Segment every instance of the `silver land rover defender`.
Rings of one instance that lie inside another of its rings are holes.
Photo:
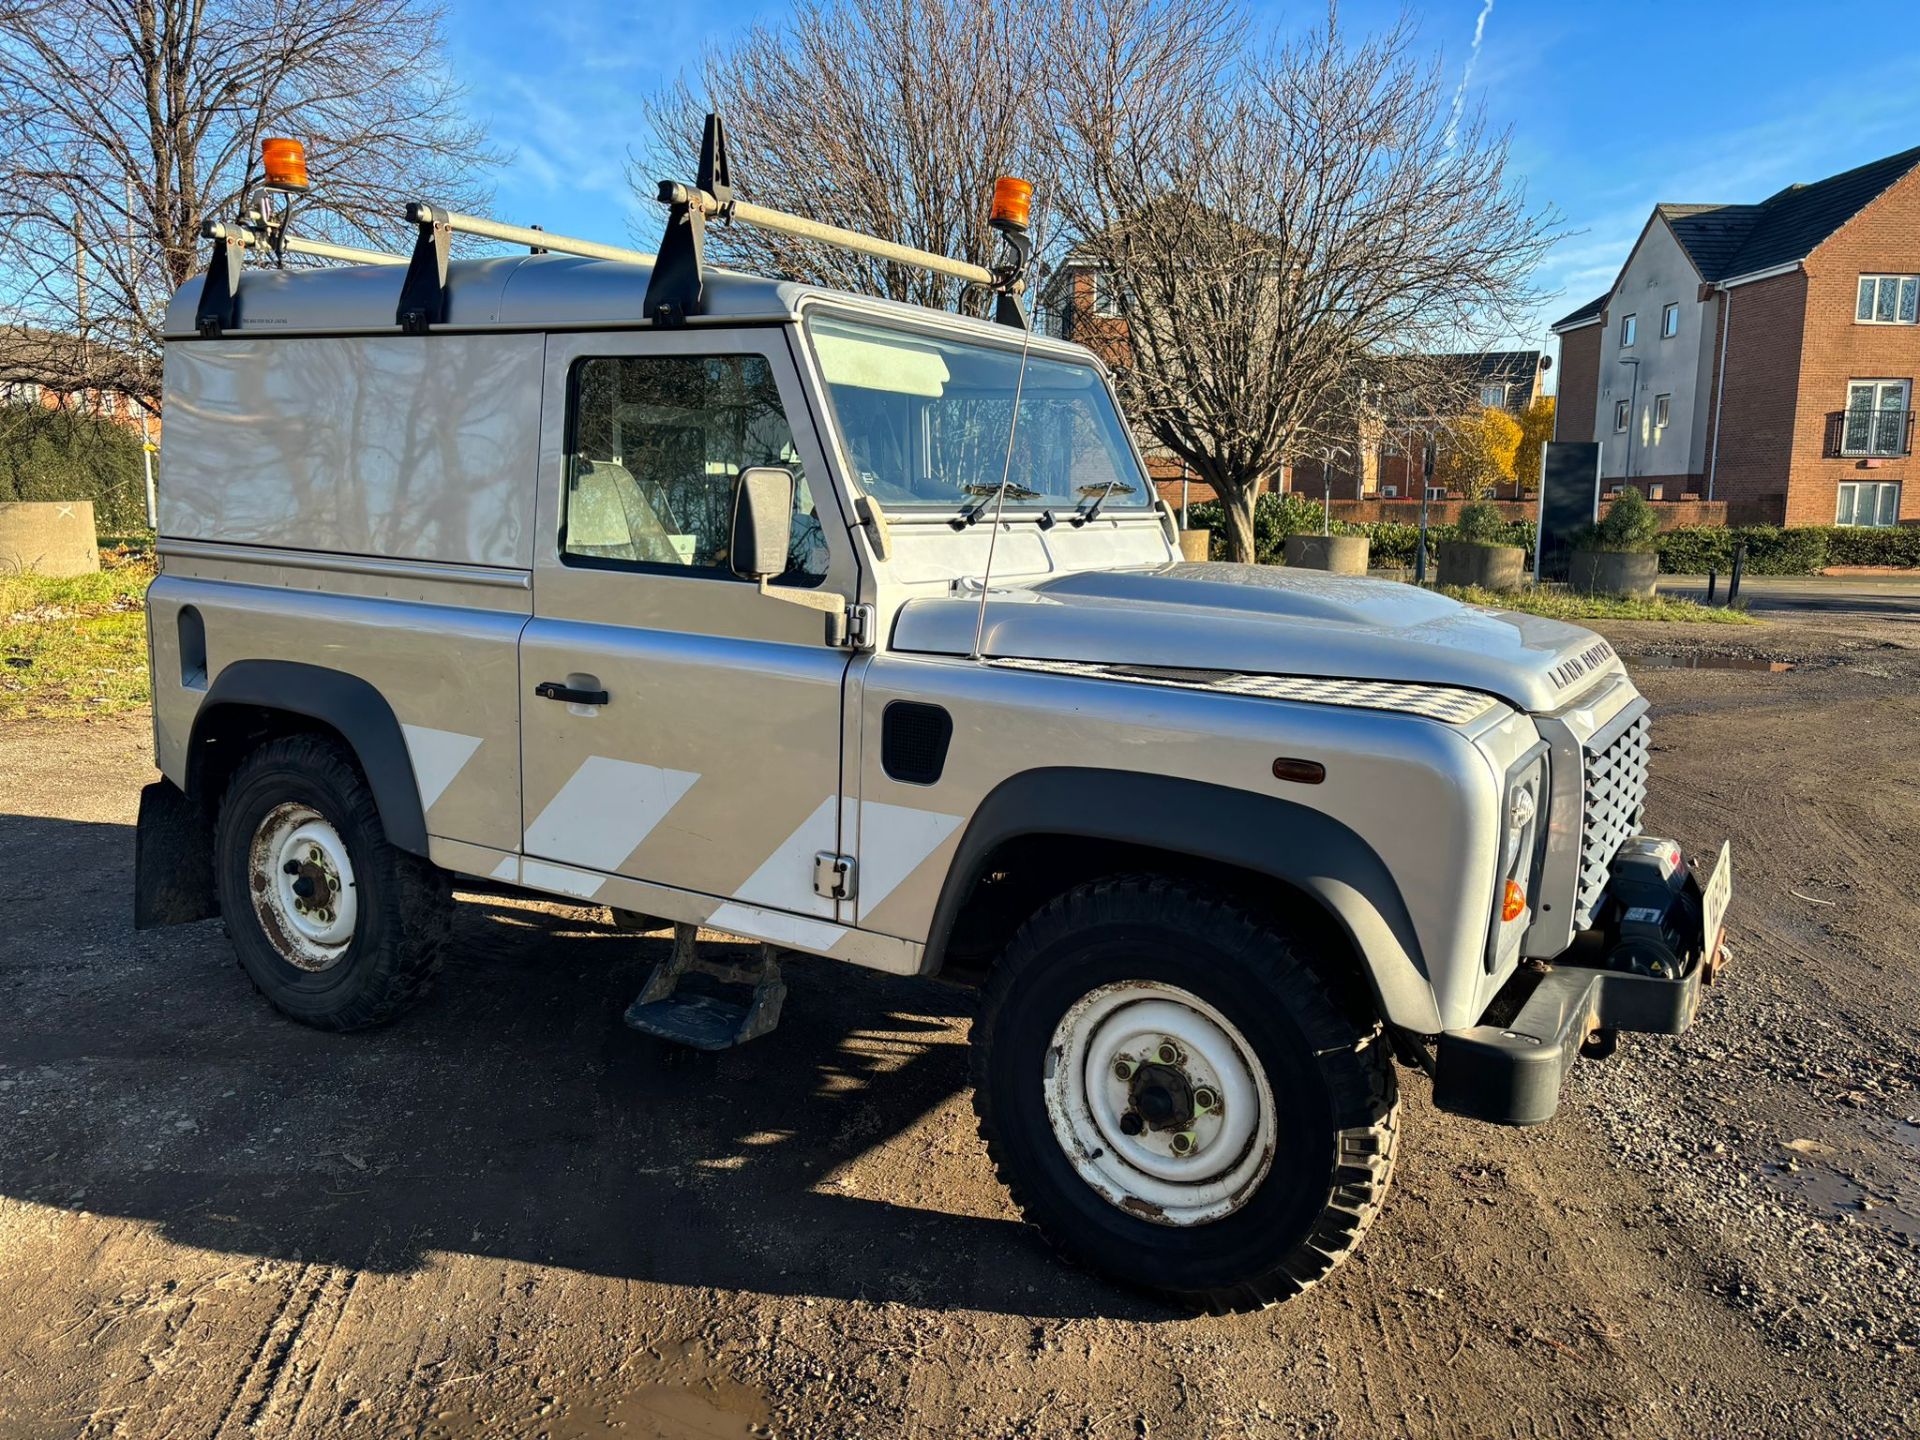
[[[1639,833],[1648,766],[1648,710],[1605,640],[1554,621],[1470,608],[1404,584],[1182,560],[1098,358],[1023,324],[1021,217],[999,216],[1015,259],[989,272],[733,201],[713,127],[697,184],[662,186],[671,217],[657,258],[416,206],[411,258],[302,242],[256,217],[216,228],[213,266],[178,294],[168,315],[158,577],[148,595],[158,767],[139,809],[136,917],[142,927],[222,915],[242,967],[271,1003],[299,1022],[340,1031],[385,1022],[420,996],[442,961],[454,888],[502,888],[610,909],[676,939],[626,1018],[653,1036],[718,1049],[774,1028],[791,952],[981,986],[972,1075],[984,1142],[1026,1214],[1064,1254],[1134,1285],[1215,1310],[1256,1306],[1298,1293],[1352,1250],[1385,1199],[1398,1141],[1397,1065],[1427,1073],[1439,1108],[1503,1124],[1545,1122],[1576,1054],[1605,1055],[1618,1031],[1680,1032],[1719,962],[1730,872],[1725,850],[1704,889],[1676,842]],[[700,255],[705,220],[766,224],[956,274],[991,290],[1003,324],[711,269]],[[702,962],[699,930],[761,941],[750,966]],[[528,247],[496,258],[449,259],[461,231]],[[242,268],[247,246],[351,263]]]

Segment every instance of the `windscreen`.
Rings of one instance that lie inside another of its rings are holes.
[[[808,324],[850,463],[865,491],[890,509],[958,510],[993,494],[1007,471],[1007,507],[1073,507],[1101,502],[1103,510],[1145,506],[1151,499],[1112,399],[1094,366],[1030,354],[1023,382],[1019,351],[925,336],[882,326],[816,317]],[[1017,384],[1020,414],[1009,466],[1007,445]]]

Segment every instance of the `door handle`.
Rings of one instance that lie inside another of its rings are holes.
[[[537,684],[534,693],[539,697],[571,704],[594,706],[604,706],[610,703],[609,693],[603,689],[577,689],[560,682],[548,681]]]

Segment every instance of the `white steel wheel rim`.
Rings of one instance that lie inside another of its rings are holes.
[[[1217,1008],[1188,991],[1158,982],[1132,981],[1102,987],[1081,998],[1059,1021],[1046,1055],[1044,1082],[1046,1107],[1054,1135],[1077,1174],[1109,1203],[1141,1219],[1171,1226],[1192,1226],[1216,1221],[1239,1210],[1255,1193],[1271,1168],[1275,1137],[1275,1107],[1267,1077],[1247,1039]],[[1168,1090],[1176,1103],[1167,1114],[1155,1091]],[[1215,1104],[1200,1110],[1201,1092],[1210,1092]],[[1164,1064],[1162,1047],[1170,1047],[1176,1061]],[[1188,1104],[1178,1104],[1183,1082]]]
[[[357,888],[348,848],[336,829],[313,808],[290,801],[274,808],[257,827],[249,852],[249,881],[255,912],[268,939],[289,963],[308,972],[327,971],[346,957],[357,922]]]

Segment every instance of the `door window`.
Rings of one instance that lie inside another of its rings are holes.
[[[1849,384],[1843,436],[1843,453],[1851,455],[1896,456],[1903,453],[1906,439],[1908,382],[1904,380],[1854,381]]]
[[[793,473],[795,494],[788,569],[776,583],[816,586],[826,574],[828,554],[816,507],[767,359],[757,355],[595,357],[576,362],[570,380],[570,436],[561,549],[566,563],[732,579],[729,550],[733,485],[743,469],[775,465]]]

